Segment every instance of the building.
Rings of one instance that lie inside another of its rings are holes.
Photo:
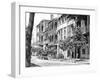
[[[61,41],[65,41],[68,37],[72,37],[74,35],[73,30],[72,26],[73,27],[76,26],[75,21],[74,19],[70,19],[68,16],[70,15],[63,14],[59,19],[58,17],[58,21],[57,32],[58,41],[58,45],[57,49],[58,47],[57,52],[58,56],[59,54],[63,54],[64,56],[64,58],[68,58],[68,54],[67,51],[68,53],[67,48],[65,51],[61,51],[59,47],[59,45]]]
[[[58,41],[57,54],[63,54],[64,56],[64,58],[73,58],[84,59],[89,58],[89,16],[85,15],[67,15],[65,14],[61,16],[58,20],[57,33]],[[62,45],[62,43],[60,45],[60,42],[64,42],[63,44],[63,48],[62,49],[64,50],[60,50],[60,47],[58,46]],[[69,45],[70,45],[69,47],[65,47]],[[69,38],[69,42],[68,40]]]
[[[66,40],[65,39],[74,35],[73,33],[72,26],[75,26],[75,20],[74,19],[70,19],[69,21],[68,15],[63,15],[58,19],[58,23],[57,30],[58,41],[62,40]]]
[[[37,26],[37,43],[43,47],[44,47],[45,50],[46,45],[50,46],[51,45],[55,45],[55,44],[57,40],[57,32],[56,34],[57,26],[57,19],[55,18],[53,18],[52,14],[51,16],[51,20],[42,20]]]
[[[52,47],[55,47],[56,55],[58,58],[59,54],[63,54],[63,55],[65,59],[71,58],[78,59],[76,58],[81,59],[88,59],[89,57],[89,43],[90,45],[89,40],[89,16],[87,15],[75,15],[63,14],[58,18],[53,18],[52,14],[51,16],[51,20],[42,20],[37,26],[37,44],[43,47],[43,48],[45,51],[47,46],[52,52]],[[63,47],[62,45],[63,43]]]
[[[56,56],[57,50],[57,44],[56,46],[57,40],[57,32],[56,34],[57,26],[57,19],[55,18],[53,18],[52,14],[51,16],[51,20],[42,20],[37,26],[37,44],[41,46],[42,46],[43,50],[45,50],[45,52],[48,48],[48,55],[51,56]]]
[[[57,32],[56,34],[57,26],[57,19],[53,19],[48,23],[48,27],[46,33],[48,36],[48,44],[51,45],[56,43],[57,39]]]
[[[36,27],[36,31],[37,35],[36,39],[37,43],[38,44],[42,46],[43,46],[45,41],[47,37],[45,33],[48,26],[49,20],[42,20]]]

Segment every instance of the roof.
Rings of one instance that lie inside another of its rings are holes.
[[[44,19],[42,20],[41,20],[37,26],[35,27],[37,27],[44,22],[49,23],[51,21],[49,20]]]

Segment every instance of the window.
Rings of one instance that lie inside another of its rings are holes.
[[[52,42],[53,40],[53,34],[52,36]]]
[[[66,34],[66,26],[64,29],[64,34]]]
[[[55,35],[55,39],[57,40],[57,35]]]
[[[53,28],[53,21],[51,24],[52,30]]]
[[[66,36],[64,36],[64,39],[66,39]]]
[[[39,43],[41,40],[40,39],[40,35],[39,38]]]
[[[43,40],[43,36],[41,36],[41,43]]]
[[[62,22],[61,18],[60,17],[60,19],[59,21],[61,26]]]
[[[64,17],[62,17],[62,23],[64,23]]]
[[[68,36],[70,36],[70,27],[68,25],[67,32]]]
[[[65,22],[67,19],[67,15],[65,18]]]
[[[85,49],[82,49],[82,54],[85,54]]]
[[[43,31],[43,24],[41,27],[41,31]]]
[[[57,22],[55,22],[55,28],[57,28]]]

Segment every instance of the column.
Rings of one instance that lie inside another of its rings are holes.
[[[59,44],[57,44],[57,53],[56,57],[58,57],[59,51]]]
[[[64,28],[62,28],[62,40],[64,40]]]
[[[75,47],[75,58],[77,58],[77,47]]]
[[[80,58],[82,58],[82,50],[83,48],[81,46],[80,51]]]
[[[75,58],[75,47],[73,47],[73,58]]]
[[[67,51],[68,50],[64,51],[64,59],[67,59],[68,55]]]
[[[86,44],[85,51],[85,57],[88,58],[88,48]]]

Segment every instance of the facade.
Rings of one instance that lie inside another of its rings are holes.
[[[89,40],[89,16],[87,15],[70,15],[64,14],[58,18],[51,18],[51,20],[42,20],[37,26],[37,43],[42,46],[44,50],[45,50],[48,45],[50,50],[51,47],[49,46],[55,46],[55,50],[57,51],[56,53],[56,57],[58,57],[60,53],[61,54],[64,56],[64,59],[72,58],[77,59],[77,58],[80,59],[88,59],[89,57],[89,43],[90,45]],[[63,43],[63,47],[62,45]]]
[[[89,58],[89,20],[88,22],[89,16],[77,15],[79,16],[75,15],[62,15],[58,20],[57,34],[58,36],[58,45],[59,45],[57,50],[58,51],[57,54],[63,54],[65,59],[68,58],[72,58],[77,59],[75,58],[81,59],[85,59]],[[60,48],[59,46],[61,45],[60,42],[63,41],[64,41],[63,45],[66,45],[62,48],[66,47],[65,49],[66,50],[62,50],[58,49]],[[68,46],[69,44],[72,46],[67,47],[66,46]],[[70,39],[68,43],[67,40],[69,39]],[[79,29],[81,30],[78,30]]]
[[[58,37],[58,41],[63,40],[64,40],[69,37],[71,37],[75,34],[73,34],[72,26],[75,26],[75,21],[76,20],[72,19],[70,21],[68,17],[67,19],[68,15],[62,15],[58,20],[57,33]]]
[[[57,49],[58,47],[57,52],[58,56],[59,54],[63,54],[65,59],[68,58],[68,51],[67,50],[69,49],[63,50],[62,51],[59,47],[61,41],[65,41],[68,37],[70,37],[74,36],[72,25],[74,28],[76,26],[75,21],[76,20],[68,18],[68,15],[65,14],[63,15],[59,18],[58,19],[57,33],[58,41],[58,45]]]
[[[45,50],[46,45],[50,45],[48,46],[53,45],[57,45],[55,44],[57,40],[57,35],[56,31],[57,29],[57,19],[52,19],[50,20],[44,20],[40,22],[37,26],[37,43],[43,47]]]
[[[48,27],[46,33],[48,36],[48,44],[55,44],[57,40],[57,32],[56,34],[57,26],[57,19],[53,19],[48,23]]]
[[[43,20],[37,25],[37,29],[36,27],[37,31],[36,29],[37,35],[36,40],[38,44],[44,45],[44,42],[47,37],[45,34],[46,30],[48,26],[49,20]]]

